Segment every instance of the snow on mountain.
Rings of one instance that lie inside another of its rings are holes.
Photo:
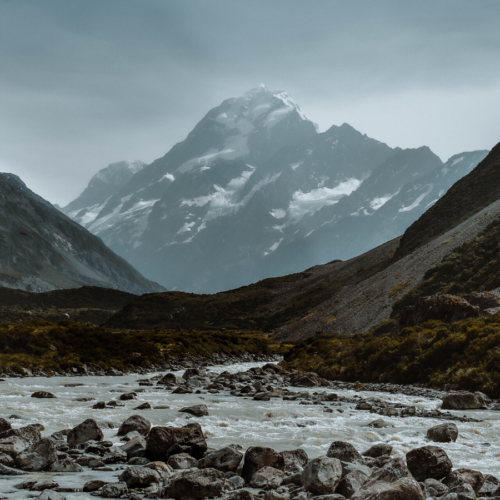
[[[66,213],[103,239],[114,251],[125,258],[147,276],[154,278],[170,289],[205,292],[213,292],[246,284],[270,276],[293,272],[337,258],[349,258],[400,234],[436,199],[444,194],[451,184],[479,162],[486,152],[463,153],[444,163],[427,148],[401,150],[367,137],[346,124],[319,133],[287,93],[280,91],[271,92],[262,85],[236,98],[229,99],[207,113],[184,140],[152,164],[139,168],[119,186],[97,197],[80,197],[65,208]]]

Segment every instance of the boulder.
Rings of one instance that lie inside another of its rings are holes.
[[[12,428],[10,422],[3,418],[0,418],[0,433],[2,433]]]
[[[235,475],[228,478],[227,479],[228,481],[233,484],[234,488],[234,489],[238,489],[242,488],[245,484],[245,483],[244,479],[241,476]]]
[[[279,366],[278,365],[271,363],[266,363],[262,368],[262,370],[269,370],[274,372],[275,373],[280,373],[284,370]]]
[[[376,458],[386,455],[391,455],[393,447],[391,445],[384,443],[377,443],[361,454],[365,457]]]
[[[74,447],[79,444],[84,443],[91,440],[96,441],[103,441],[103,433],[101,429],[97,423],[94,419],[88,419],[83,422],[72,429],[69,432],[67,436],[67,442],[70,447]]]
[[[481,409],[486,407],[486,403],[481,394],[464,391],[457,391],[446,394],[442,399],[442,409],[452,410],[473,409]]]
[[[5,465],[0,464],[0,475],[8,475],[6,476],[13,475],[24,475],[27,473],[10,467]]]
[[[425,480],[424,485],[424,491],[426,498],[431,497],[439,497],[445,494],[449,489],[448,487],[441,482],[431,478]]]
[[[432,441],[441,443],[452,442],[456,441],[458,434],[458,430],[457,426],[453,423],[443,423],[428,429],[427,432],[427,438]]]
[[[125,463],[128,457],[126,452],[122,448],[118,446],[113,446],[108,448],[105,454],[103,455],[102,460],[105,464],[110,464]]]
[[[174,385],[182,381],[178,379],[175,374],[171,373],[168,373],[158,380],[157,385]]]
[[[289,474],[301,473],[308,462],[308,455],[304,450],[300,449],[290,450],[283,451],[279,453],[283,458],[284,464],[284,471]]]
[[[0,452],[9,456],[14,459],[20,453],[28,448],[28,447],[41,439],[40,431],[38,427],[33,425],[29,425],[18,429],[9,429],[1,433],[0,434]]]
[[[420,486],[411,475],[407,467],[402,458],[397,458],[392,460],[377,470],[373,472],[369,479],[352,495],[351,500],[425,500],[422,490]]]
[[[477,498],[475,493],[472,487],[467,483],[461,483],[449,489],[447,493],[440,497],[440,500],[476,500]]]
[[[191,414],[197,417],[208,416],[209,414],[207,406],[204,404],[198,404],[200,405],[196,405],[189,407],[185,407],[180,409],[179,412],[182,412]]]
[[[174,471],[170,466],[163,462],[159,461],[154,461],[156,462],[151,462],[145,465],[145,467],[149,468],[156,471],[160,476],[163,480],[171,476]]]
[[[36,391],[30,396],[33,398],[55,398],[57,397],[53,394],[49,392],[43,391]]]
[[[134,410],[140,410],[151,409],[152,407],[150,403],[146,402],[137,406]]]
[[[274,488],[278,488],[283,481],[284,477],[284,472],[275,468],[266,466],[258,470],[252,477],[250,483],[249,483],[251,487],[263,489]]]
[[[128,492],[128,488],[125,482],[115,482],[113,483],[106,483],[99,492],[101,497],[108,498],[119,498]]]
[[[198,461],[197,467],[201,469],[208,468],[213,468],[223,472],[236,471],[243,457],[243,453],[230,446],[211,452]]]
[[[253,400],[262,401],[270,401],[270,395],[266,392],[258,392],[253,396]]]
[[[249,483],[255,473],[260,469],[264,467],[272,467],[276,469],[283,470],[284,466],[284,460],[282,456],[272,448],[256,446],[247,448],[245,455],[243,469],[241,474],[244,480]]]
[[[65,472],[63,473],[72,472],[72,473],[79,472],[83,472],[83,468],[79,464],[74,461],[70,459],[65,459],[58,461],[54,462],[50,468],[50,472]]]
[[[319,457],[308,462],[301,475],[302,483],[306,490],[316,495],[324,495],[333,494],[342,477],[342,467],[340,462],[337,458],[323,457]]]
[[[46,480],[41,480],[36,482],[32,485],[30,489],[33,491],[43,491],[47,489],[54,489],[59,487],[59,484],[52,479],[44,479]]]
[[[251,492],[247,490],[242,489],[231,493],[230,493],[226,500],[254,500],[254,496]]]
[[[296,387],[315,387],[321,385],[321,379],[316,373],[312,372],[301,372],[290,375],[290,385]]]
[[[440,480],[448,475],[451,471],[452,467],[452,463],[445,451],[441,448],[436,446],[424,446],[424,447],[413,449],[406,456],[407,467],[418,482],[431,478]]]
[[[160,476],[156,471],[149,468],[137,466],[127,467],[122,473],[119,477],[119,481],[126,483],[128,488],[143,488],[148,487],[152,484],[160,484],[161,480]]]
[[[187,381],[188,380],[192,377],[195,376],[203,376],[204,374],[205,373],[196,368],[189,368],[183,373],[182,378]]]
[[[485,480],[485,476],[481,472],[474,470],[464,468],[460,468],[453,471],[445,477],[442,481],[442,483],[451,489],[460,484],[465,483],[469,484],[473,489],[476,494],[480,491],[482,487]]]
[[[92,480],[87,482],[86,482],[83,487],[83,492],[93,492],[98,490],[107,483],[107,482],[100,480]]]
[[[0,452],[0,464],[10,467],[14,466],[14,459],[9,455]]]
[[[212,498],[221,496],[224,486],[225,477],[223,473],[214,469],[206,469],[182,472],[174,474],[167,479],[162,493],[163,498],[171,498],[175,500],[200,500],[207,497]]]
[[[119,399],[122,401],[124,401],[136,399],[137,395],[137,393],[135,392],[131,392],[129,393],[125,393],[120,395]]]
[[[44,490],[41,495],[37,497],[40,500],[66,500],[66,497],[60,494],[60,493],[53,490]]]
[[[369,477],[365,474],[360,471],[353,471],[344,476],[340,481],[336,489],[337,493],[342,495],[349,500],[355,492],[356,492],[368,481]]]
[[[431,320],[438,320],[447,323],[453,323],[464,319],[477,317],[481,316],[481,308],[471,305],[468,301],[461,297],[451,295],[443,294],[419,298],[415,301],[414,305],[403,308],[400,313],[399,325],[399,329],[416,326]]]
[[[128,459],[135,457],[144,457],[146,453],[146,439],[142,436],[136,436],[120,448],[127,454]]]
[[[132,415],[126,420],[122,423],[118,431],[117,436],[124,436],[130,432],[137,431],[140,435],[146,436],[149,432],[151,428],[151,424],[148,420],[143,417],[139,415]]]
[[[189,469],[197,466],[198,460],[187,453],[181,453],[179,454],[173,455],[169,457],[167,464],[175,470]]]
[[[53,441],[49,438],[43,438],[36,442],[15,457],[16,466],[23,470],[34,472],[48,469],[53,463],[57,461],[57,453]]]
[[[181,428],[169,427],[153,427],[149,433],[146,440],[146,452],[148,457],[152,460],[167,460],[167,452],[169,452],[168,456],[174,454],[188,451],[193,456],[198,459],[202,458],[207,449],[207,445],[200,425],[196,423],[192,423]]]
[[[341,441],[334,441],[330,446],[327,453],[327,457],[331,458],[335,458],[341,461],[346,462],[362,462],[362,457],[352,444],[347,442]]]
[[[368,427],[377,428],[390,428],[394,427],[394,425],[382,419],[377,419],[367,424]]]
[[[475,293],[462,296],[466,300],[473,306],[478,306],[484,312],[485,309],[497,308],[500,307],[500,297],[493,293],[485,291],[487,292]]]
[[[483,485],[480,490],[479,493],[480,496],[492,496],[493,491],[497,489],[500,485],[500,479],[492,475],[488,474],[484,475],[484,481]]]

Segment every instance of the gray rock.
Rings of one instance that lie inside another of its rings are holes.
[[[197,467],[201,469],[206,468],[213,468],[223,472],[236,471],[243,457],[244,454],[230,446],[209,453],[197,462]]]
[[[101,429],[97,423],[94,419],[88,419],[86,420],[69,431],[67,438],[68,445],[71,447],[75,447],[79,444],[84,443],[91,440],[96,441],[103,441],[103,433]]]
[[[362,462],[362,457],[352,444],[347,442],[341,441],[336,441],[331,444],[329,449],[327,453],[327,457],[331,458],[335,458],[342,461],[347,462]]]
[[[38,481],[34,484],[31,486],[31,490],[34,491],[43,491],[47,489],[54,489],[59,487],[59,484],[52,479],[47,479],[39,481]]]
[[[64,460],[54,462],[50,468],[51,472],[82,472],[83,468],[79,464],[74,461],[70,459],[62,459]]]
[[[198,461],[193,457],[187,453],[182,453],[173,455],[168,459],[167,464],[175,470],[191,469],[197,465]]]
[[[57,453],[53,441],[49,438],[43,438],[35,443],[15,457],[16,466],[25,471],[39,471],[47,469],[55,462],[57,461]]]
[[[456,486],[465,483],[469,484],[473,489],[476,494],[480,491],[482,487],[485,480],[485,476],[479,471],[464,468],[460,468],[453,471],[449,474],[443,479],[442,478],[442,483],[447,486],[450,490]]]
[[[102,458],[102,462],[106,464],[126,463],[128,457],[126,452],[121,447],[117,446],[111,446]]]
[[[263,489],[266,488],[275,488],[279,487],[282,483],[284,478],[284,471],[276,469],[272,467],[267,466],[258,470],[252,477],[250,483],[249,483],[251,487]]]
[[[0,418],[0,433],[1,433],[8,430],[12,428],[10,422],[3,418]]]
[[[458,391],[456,392],[449,393],[442,398],[442,409],[454,410],[463,409],[481,409],[486,407],[486,402],[480,393],[473,393],[465,391]]]
[[[170,466],[165,463],[160,461],[155,461],[157,462],[151,462],[145,465],[145,467],[149,468],[156,471],[160,476],[163,480],[171,476],[174,472],[174,470]]]
[[[233,484],[235,489],[239,489],[241,488],[245,485],[245,481],[244,480],[241,476],[235,475],[231,477],[227,479],[227,480]]]
[[[127,464],[130,465],[136,465],[143,466],[148,464],[149,462],[149,460],[145,457],[133,457],[128,460],[127,459]]]
[[[62,495],[58,492],[51,490],[44,490],[41,495],[37,497],[40,500],[66,500],[66,497]]]
[[[254,500],[254,495],[249,491],[244,489],[240,489],[240,490],[230,493],[228,497],[227,496],[228,500]]]
[[[107,482],[100,480],[95,480],[95,479],[85,483],[83,487],[83,492],[93,492],[98,490],[106,484],[107,484]]]
[[[100,496],[106,498],[118,498],[127,493],[128,492],[128,488],[125,482],[115,482],[113,483],[108,483],[103,486],[100,492]]]
[[[0,433],[0,452],[10,456],[14,459],[20,453],[28,448],[28,447],[41,439],[40,429],[36,426],[30,425],[16,429],[10,429]]]
[[[179,410],[179,412],[182,412],[191,414],[198,417],[207,416],[209,415],[208,409],[206,405],[204,404],[198,404],[200,405],[196,405],[189,407],[185,407]]]
[[[490,496],[496,488],[497,489],[500,485],[500,480],[496,477],[492,475],[488,474],[487,474],[485,475],[484,476],[484,481],[483,485],[480,490],[479,493],[480,496]]]
[[[452,468],[452,463],[445,451],[441,448],[434,446],[424,446],[424,447],[413,449],[406,456],[407,466],[411,473],[417,481],[424,481],[429,478],[442,479],[450,473]]]
[[[254,474],[260,469],[264,467],[272,467],[276,469],[283,470],[284,466],[284,459],[280,454],[271,448],[256,446],[250,447],[246,450],[242,474],[243,479],[248,483],[250,482]]]
[[[151,428],[151,424],[148,420],[143,417],[139,415],[133,415],[123,422],[118,431],[117,436],[123,436],[131,432],[136,431],[141,435],[146,436],[149,432]]]
[[[434,442],[444,443],[449,442],[456,441],[458,434],[458,430],[457,426],[453,423],[443,423],[428,429],[427,432],[427,438]]]
[[[377,419],[367,424],[368,427],[377,428],[390,428],[394,427],[394,425],[382,419]]]
[[[26,473],[10,467],[0,464],[0,475],[25,475]]]
[[[144,488],[149,486],[152,484],[160,484],[161,480],[160,476],[156,471],[149,468],[137,466],[127,467],[122,473],[119,477],[119,481],[126,483],[128,488]]]
[[[38,481],[34,480],[26,480],[13,486],[17,489],[31,489],[31,487]]]
[[[301,475],[302,482],[306,490],[316,495],[322,495],[333,494],[342,477],[342,467],[340,462],[337,458],[323,457],[319,457],[308,462]]]
[[[284,462],[284,466],[283,470],[288,474],[301,473],[307,464],[308,460],[308,455],[304,450],[300,449],[294,450],[288,450],[280,452],[280,454],[283,458]]]
[[[4,453],[0,452],[0,464],[10,467],[12,467],[14,464],[14,460],[11,456]]]
[[[447,492],[449,488],[441,482],[435,479],[431,478],[425,480],[424,485],[426,494],[426,498],[429,497],[437,497],[441,496]]]
[[[463,483],[449,489],[447,493],[440,497],[440,500],[476,500],[476,495],[472,487],[467,483]]]
[[[181,472],[174,474],[167,479],[165,485],[163,492],[163,497],[178,500],[200,500],[206,497],[212,498],[221,496],[224,487],[225,477],[223,473],[214,469],[206,469]]]
[[[130,440],[124,445],[121,448],[127,455],[128,458],[139,457],[144,457],[146,453],[146,439],[142,436],[137,436]]]
[[[378,443],[372,446],[361,455],[365,457],[377,458],[384,455],[390,455],[392,452],[393,448],[391,445],[384,443]]]
[[[31,396],[33,398],[55,398],[57,397],[53,394],[49,392],[43,391],[36,391],[38,392],[34,392]]]
[[[368,480],[370,478],[366,475],[359,471],[353,471],[344,476],[340,481],[336,489],[337,493],[342,495],[348,499],[350,499],[355,492],[357,492]]]

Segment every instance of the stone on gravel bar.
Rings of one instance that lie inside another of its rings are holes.
[[[335,458],[344,462],[362,462],[362,458],[361,456],[354,446],[350,443],[342,441],[334,441],[329,448],[326,456],[330,458]]]
[[[175,500],[200,500],[207,497],[212,498],[221,496],[224,487],[225,477],[223,473],[214,469],[207,469],[197,470],[175,473],[167,479],[163,492],[163,498],[171,498]]]
[[[161,480],[160,475],[154,470],[144,467],[136,466],[132,466],[125,469],[119,477],[119,482],[125,482],[128,488],[142,488],[150,486],[152,484],[160,484]]]
[[[119,498],[128,492],[128,488],[125,482],[115,482],[111,483],[108,483],[103,486],[100,492],[100,496],[106,498]]]
[[[167,464],[175,470],[190,469],[197,466],[198,460],[187,453],[181,453],[172,456],[168,458]]]
[[[15,459],[16,466],[23,470],[32,472],[44,470],[50,467],[53,463],[57,461],[57,452],[54,446],[53,440],[49,438],[42,438],[42,439],[33,444],[28,448],[19,454]]]
[[[284,472],[280,470],[276,469],[272,467],[267,466],[258,470],[252,477],[250,483],[249,483],[251,487],[263,489],[273,488],[277,488],[281,485],[284,478]]]
[[[94,419],[88,419],[86,420],[69,431],[67,438],[68,446],[73,447],[91,440],[96,441],[102,441],[104,436],[102,430]]]
[[[309,461],[301,474],[302,482],[306,490],[316,495],[322,495],[333,494],[341,479],[342,475],[342,467],[340,462],[337,458],[324,457],[320,457]]]
[[[243,457],[244,454],[230,446],[210,452],[197,462],[197,467],[201,469],[206,468],[213,468],[223,472],[236,471]]]
[[[122,436],[126,435],[130,432],[135,431],[144,436],[148,434],[151,428],[151,423],[146,419],[140,415],[132,415],[123,422],[120,427],[117,433],[118,436]]]
[[[246,450],[242,472],[242,476],[248,484],[255,473],[260,469],[264,467],[272,467],[281,470],[284,468],[284,460],[282,456],[272,448],[257,446],[253,446]]]
[[[369,449],[362,453],[362,456],[367,457],[373,458],[377,458],[386,455],[391,455],[393,448],[391,445],[384,443],[377,443],[370,447]]]
[[[431,478],[440,480],[448,475],[452,469],[452,463],[445,451],[441,448],[436,446],[426,446],[414,449],[407,453],[406,460],[408,468],[418,482]]]

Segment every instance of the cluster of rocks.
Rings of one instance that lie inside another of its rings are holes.
[[[161,371],[175,371],[187,368],[198,367],[206,367],[218,365],[227,365],[239,363],[254,362],[276,362],[282,358],[278,355],[252,354],[248,352],[238,356],[221,353],[215,353],[208,357],[190,356],[183,356],[173,357],[163,364],[152,364],[146,368],[129,365],[127,373],[135,373],[144,374]],[[77,376],[119,376],[124,374],[124,372],[112,367],[106,370],[97,364],[93,363],[88,363],[71,368],[69,372],[51,372],[50,376],[70,377]],[[26,367],[21,367],[22,373],[15,372],[11,370],[7,372],[0,374],[0,378],[45,377],[49,376],[46,371],[41,368],[33,369]]]
[[[49,437],[41,437],[41,426],[33,425],[14,430],[6,420],[0,420],[0,474],[20,476],[32,471],[81,472],[86,467],[99,471],[120,471],[118,481],[108,482],[96,479],[87,482],[79,488],[62,488],[52,479],[24,480],[14,487],[40,493],[40,500],[64,500],[64,492],[81,491],[103,498],[168,498],[176,500],[201,500],[205,498],[225,498],[229,500],[342,500],[346,499],[359,500],[475,500],[480,496],[500,500],[500,479],[465,468],[453,470],[452,462],[442,448],[431,445],[413,449],[404,458],[392,456],[392,445],[379,443],[361,453],[350,443],[341,441],[332,442],[325,456],[310,459],[305,451],[300,449],[279,452],[269,447],[251,446],[244,453],[241,446],[234,444],[218,449],[209,448],[200,424],[192,423],[182,427],[154,427],[141,415],[133,415],[121,424],[117,434],[123,441],[123,445],[104,440],[102,429],[95,420],[89,419],[71,429],[62,430]],[[456,439],[458,433],[454,424],[444,424],[428,430],[428,435],[444,442]]]

